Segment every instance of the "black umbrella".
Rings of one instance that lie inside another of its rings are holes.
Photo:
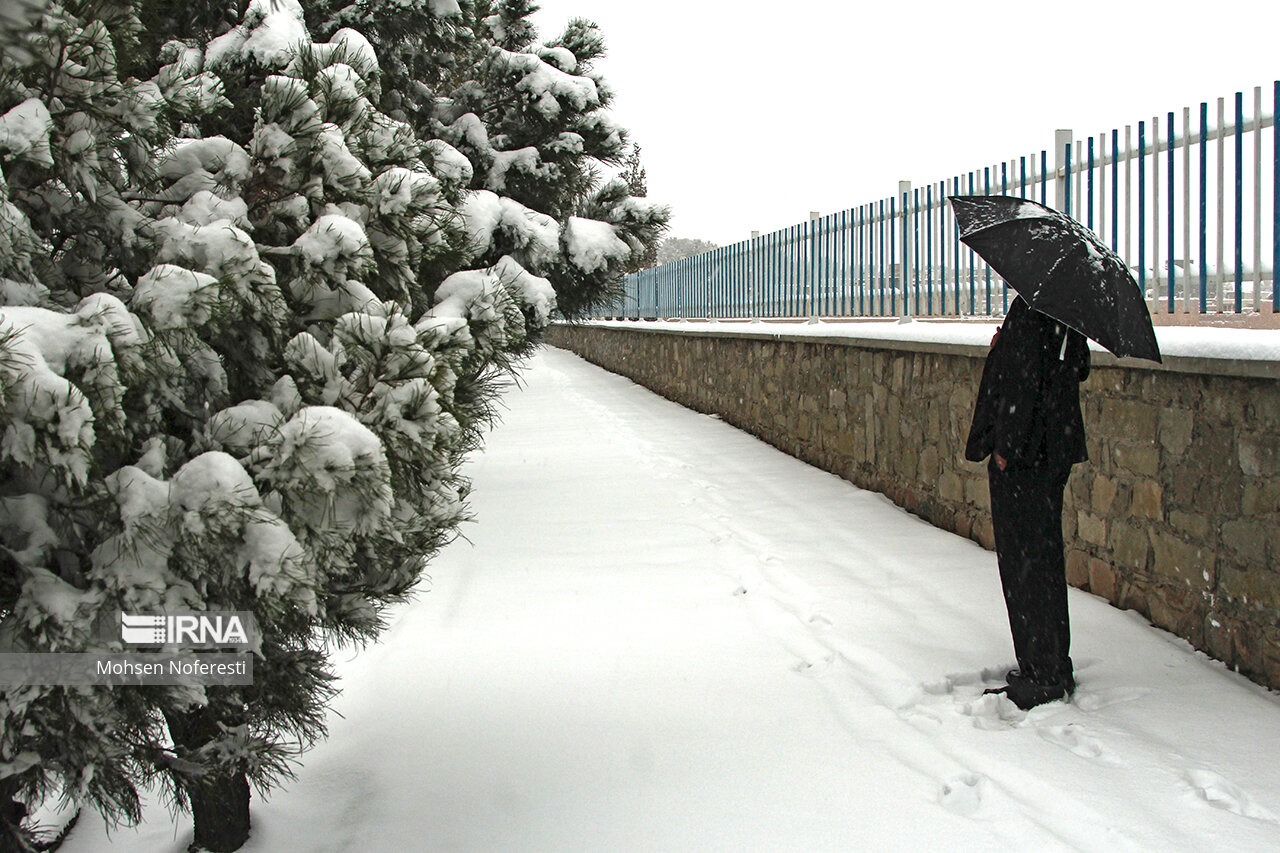
[[[1143,293],[1123,261],[1090,230],[1072,218],[1033,201],[1005,196],[950,196],[950,202],[959,224],[961,241],[970,246],[1035,309],[1083,333],[1118,356],[1133,356],[1161,362],[1160,354]]]

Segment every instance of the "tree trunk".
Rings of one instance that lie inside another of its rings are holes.
[[[175,773],[178,783],[189,798],[194,824],[193,850],[202,850],[214,853],[230,853],[239,849],[248,838],[250,827],[250,787],[243,768],[206,767],[206,772],[198,778]],[[165,713],[170,735],[179,753],[193,753],[222,736],[222,729],[219,725],[218,708],[203,707],[182,713]],[[235,721],[223,720],[232,726]]]
[[[194,844],[196,848],[217,853],[230,853],[239,849],[248,838],[250,826],[250,787],[245,774],[211,777],[188,789],[194,824]]]
[[[31,836],[22,826],[22,821],[28,816],[26,805],[15,799],[18,786],[13,778],[0,779],[0,849],[6,850],[23,851],[33,849]]]

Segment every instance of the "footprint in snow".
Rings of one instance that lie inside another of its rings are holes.
[[[1183,778],[1197,796],[1212,806],[1242,816],[1274,823],[1280,822],[1274,813],[1256,803],[1248,793],[1211,770],[1183,770]]]
[[[830,671],[834,665],[836,656],[832,654],[818,656],[815,660],[802,659],[792,665],[792,670],[800,674],[817,675],[823,675]]]
[[[939,804],[956,814],[964,816],[974,816],[982,804],[982,791],[985,779],[981,775],[973,773],[965,773],[949,779],[940,786],[938,797]]]
[[[1006,674],[1011,667],[1007,666],[993,668],[986,668],[976,671],[968,671],[948,674],[938,680],[921,683],[921,689],[927,694],[940,696],[955,693],[957,688],[972,687],[976,685],[984,687],[1003,682]]]
[[[1119,766],[1124,763],[1098,739],[1088,734],[1073,723],[1062,726],[1051,726],[1038,729],[1039,735],[1048,742],[1061,747],[1078,756],[1113,766]]]
[[[1019,709],[1011,700],[1001,695],[983,694],[970,701],[961,703],[960,712],[973,718],[974,727],[985,730],[994,730],[1005,729],[1026,720],[1028,713]]]

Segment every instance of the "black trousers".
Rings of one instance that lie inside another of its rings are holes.
[[[1072,666],[1069,656],[1070,637],[1062,519],[1064,491],[1071,467],[1046,466],[1000,471],[993,461],[988,468],[995,542],[1000,573],[1019,670],[1033,681],[1049,683],[1071,676]]]

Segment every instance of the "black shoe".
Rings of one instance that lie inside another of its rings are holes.
[[[1026,711],[1043,704],[1067,698],[1074,693],[1075,683],[1072,674],[1047,682],[1035,681],[1016,670],[1008,673],[1006,687],[985,690],[984,694],[1004,694],[1020,709]]]

